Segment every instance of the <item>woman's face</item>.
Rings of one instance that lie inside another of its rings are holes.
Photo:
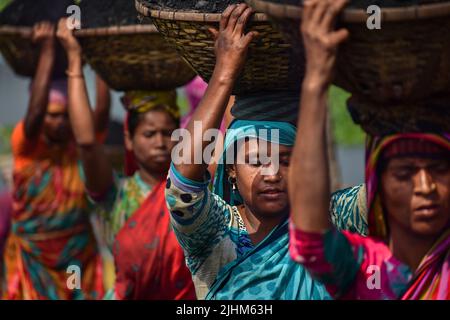
[[[127,134],[125,138],[126,148],[134,153],[137,163],[148,172],[160,174],[168,172],[171,160],[171,152],[177,141],[171,141],[172,132],[178,128],[177,124],[167,112],[157,110],[145,112],[140,120],[132,137]]]
[[[247,141],[239,146],[237,152],[238,158],[245,159],[245,163],[238,163],[232,166],[229,171],[229,175],[236,180],[237,187],[246,207],[251,210],[253,214],[268,218],[278,217],[283,214],[287,214],[289,209],[289,203],[287,187],[287,178],[288,170],[292,148],[281,145],[276,145],[279,152],[279,157],[272,157],[272,149],[270,144],[267,144],[267,150],[262,153],[272,160],[267,164],[261,164],[258,157],[259,147],[259,143],[251,143]],[[251,158],[258,159],[257,163],[250,163]]]
[[[437,159],[405,157],[391,159],[382,173],[381,178],[381,197],[384,208],[387,212],[388,218],[390,224],[394,223],[418,236],[427,237],[438,237],[445,229],[450,227],[450,160],[446,158]]]
[[[45,134],[49,140],[55,143],[64,143],[68,141],[72,136],[72,132],[68,115],[68,111],[66,106],[61,105],[51,104],[48,108],[44,118],[44,122],[43,129]]]

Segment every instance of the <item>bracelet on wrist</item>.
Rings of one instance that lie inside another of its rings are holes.
[[[73,71],[66,70],[66,75],[70,78],[84,78],[84,76],[82,72],[81,73],[77,72],[71,72]]]

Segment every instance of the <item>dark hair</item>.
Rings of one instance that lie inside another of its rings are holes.
[[[166,110],[165,106],[161,105],[162,106],[157,106],[145,112],[141,112],[129,111],[129,113],[127,121],[127,126],[130,137],[133,137],[135,133],[138,126],[142,120],[145,114],[152,111],[159,111],[164,112],[169,115],[176,125],[178,127],[180,124],[180,120],[176,118],[170,113]]]

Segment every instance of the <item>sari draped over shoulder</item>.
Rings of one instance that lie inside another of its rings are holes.
[[[89,219],[89,208],[79,170],[75,145],[57,148],[45,148],[40,140],[35,149],[28,145],[35,152],[23,153],[15,153],[13,208],[10,234],[5,249],[6,290],[3,294],[5,299],[96,299],[103,295],[101,261]],[[13,142],[24,144],[23,127],[21,122],[13,135]]]
[[[366,157],[366,180],[368,196],[369,220],[369,225],[370,235],[377,236],[386,240],[389,231],[386,221],[385,213],[381,204],[377,171],[377,165],[380,160],[383,153],[390,147],[391,152],[400,152],[414,154],[434,154],[438,157],[448,157],[450,154],[450,134],[422,133],[403,133],[380,137],[369,137],[367,142]],[[436,242],[422,260],[406,290],[401,298],[405,300],[430,299],[445,300],[450,299],[450,229],[447,229]]]
[[[238,142],[253,139],[286,146],[293,146],[296,135],[296,128],[291,123],[280,121],[239,120],[232,121],[226,133],[223,150],[216,169],[212,192],[209,188],[210,178],[208,172],[202,181],[194,181],[183,176],[172,163],[166,187],[166,201],[171,214],[172,225],[179,242],[185,251],[188,266],[192,274],[199,299],[244,299],[303,300],[318,299],[323,300],[331,298],[324,285],[312,278],[305,268],[290,259],[289,250],[288,224],[286,218],[280,217],[280,224],[276,227],[257,245],[253,244],[246,226],[237,206],[243,204],[243,199],[238,189],[233,187],[226,170],[228,152],[234,150]],[[356,207],[358,201],[352,201],[352,205],[336,200],[341,205],[334,207]],[[347,219],[341,219],[336,215],[335,220],[342,220],[342,227],[353,226]],[[361,222],[361,230],[365,226]]]
[[[221,270],[209,292],[206,299],[229,300],[326,300],[331,298],[324,286],[313,280],[305,269],[301,267],[290,258],[288,247],[289,243],[288,230],[288,224],[287,219],[269,234],[261,243],[241,257],[228,264]]]
[[[334,298],[344,299],[409,300],[450,300],[450,229],[444,225],[443,229],[435,243],[424,256],[417,269],[413,270],[404,261],[397,259],[389,245],[390,233],[386,210],[382,204],[379,179],[382,166],[395,157],[422,157],[438,159],[449,159],[450,143],[450,136],[446,134],[424,133],[402,133],[385,136],[368,137],[366,153],[366,172],[368,237],[345,231],[338,231],[335,227],[322,234],[307,232],[295,228],[292,223],[290,251],[293,259],[307,268],[314,278],[324,283]],[[374,270],[379,270],[378,287],[369,287],[367,284],[374,279]]]
[[[117,234],[113,249],[116,270],[115,297],[119,299],[177,300],[184,299],[192,300],[196,298],[195,292],[190,273],[186,266],[183,251],[177,241],[170,224],[170,217],[164,200],[165,181],[156,185],[141,205],[129,218]]]

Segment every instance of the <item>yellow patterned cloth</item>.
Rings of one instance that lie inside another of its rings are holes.
[[[169,91],[129,91],[122,97],[122,101],[125,107],[128,111],[140,113],[144,113],[149,111],[157,107],[162,107],[176,119],[179,120],[180,118],[180,111],[176,101],[177,99],[177,95],[175,90],[171,90]]]

